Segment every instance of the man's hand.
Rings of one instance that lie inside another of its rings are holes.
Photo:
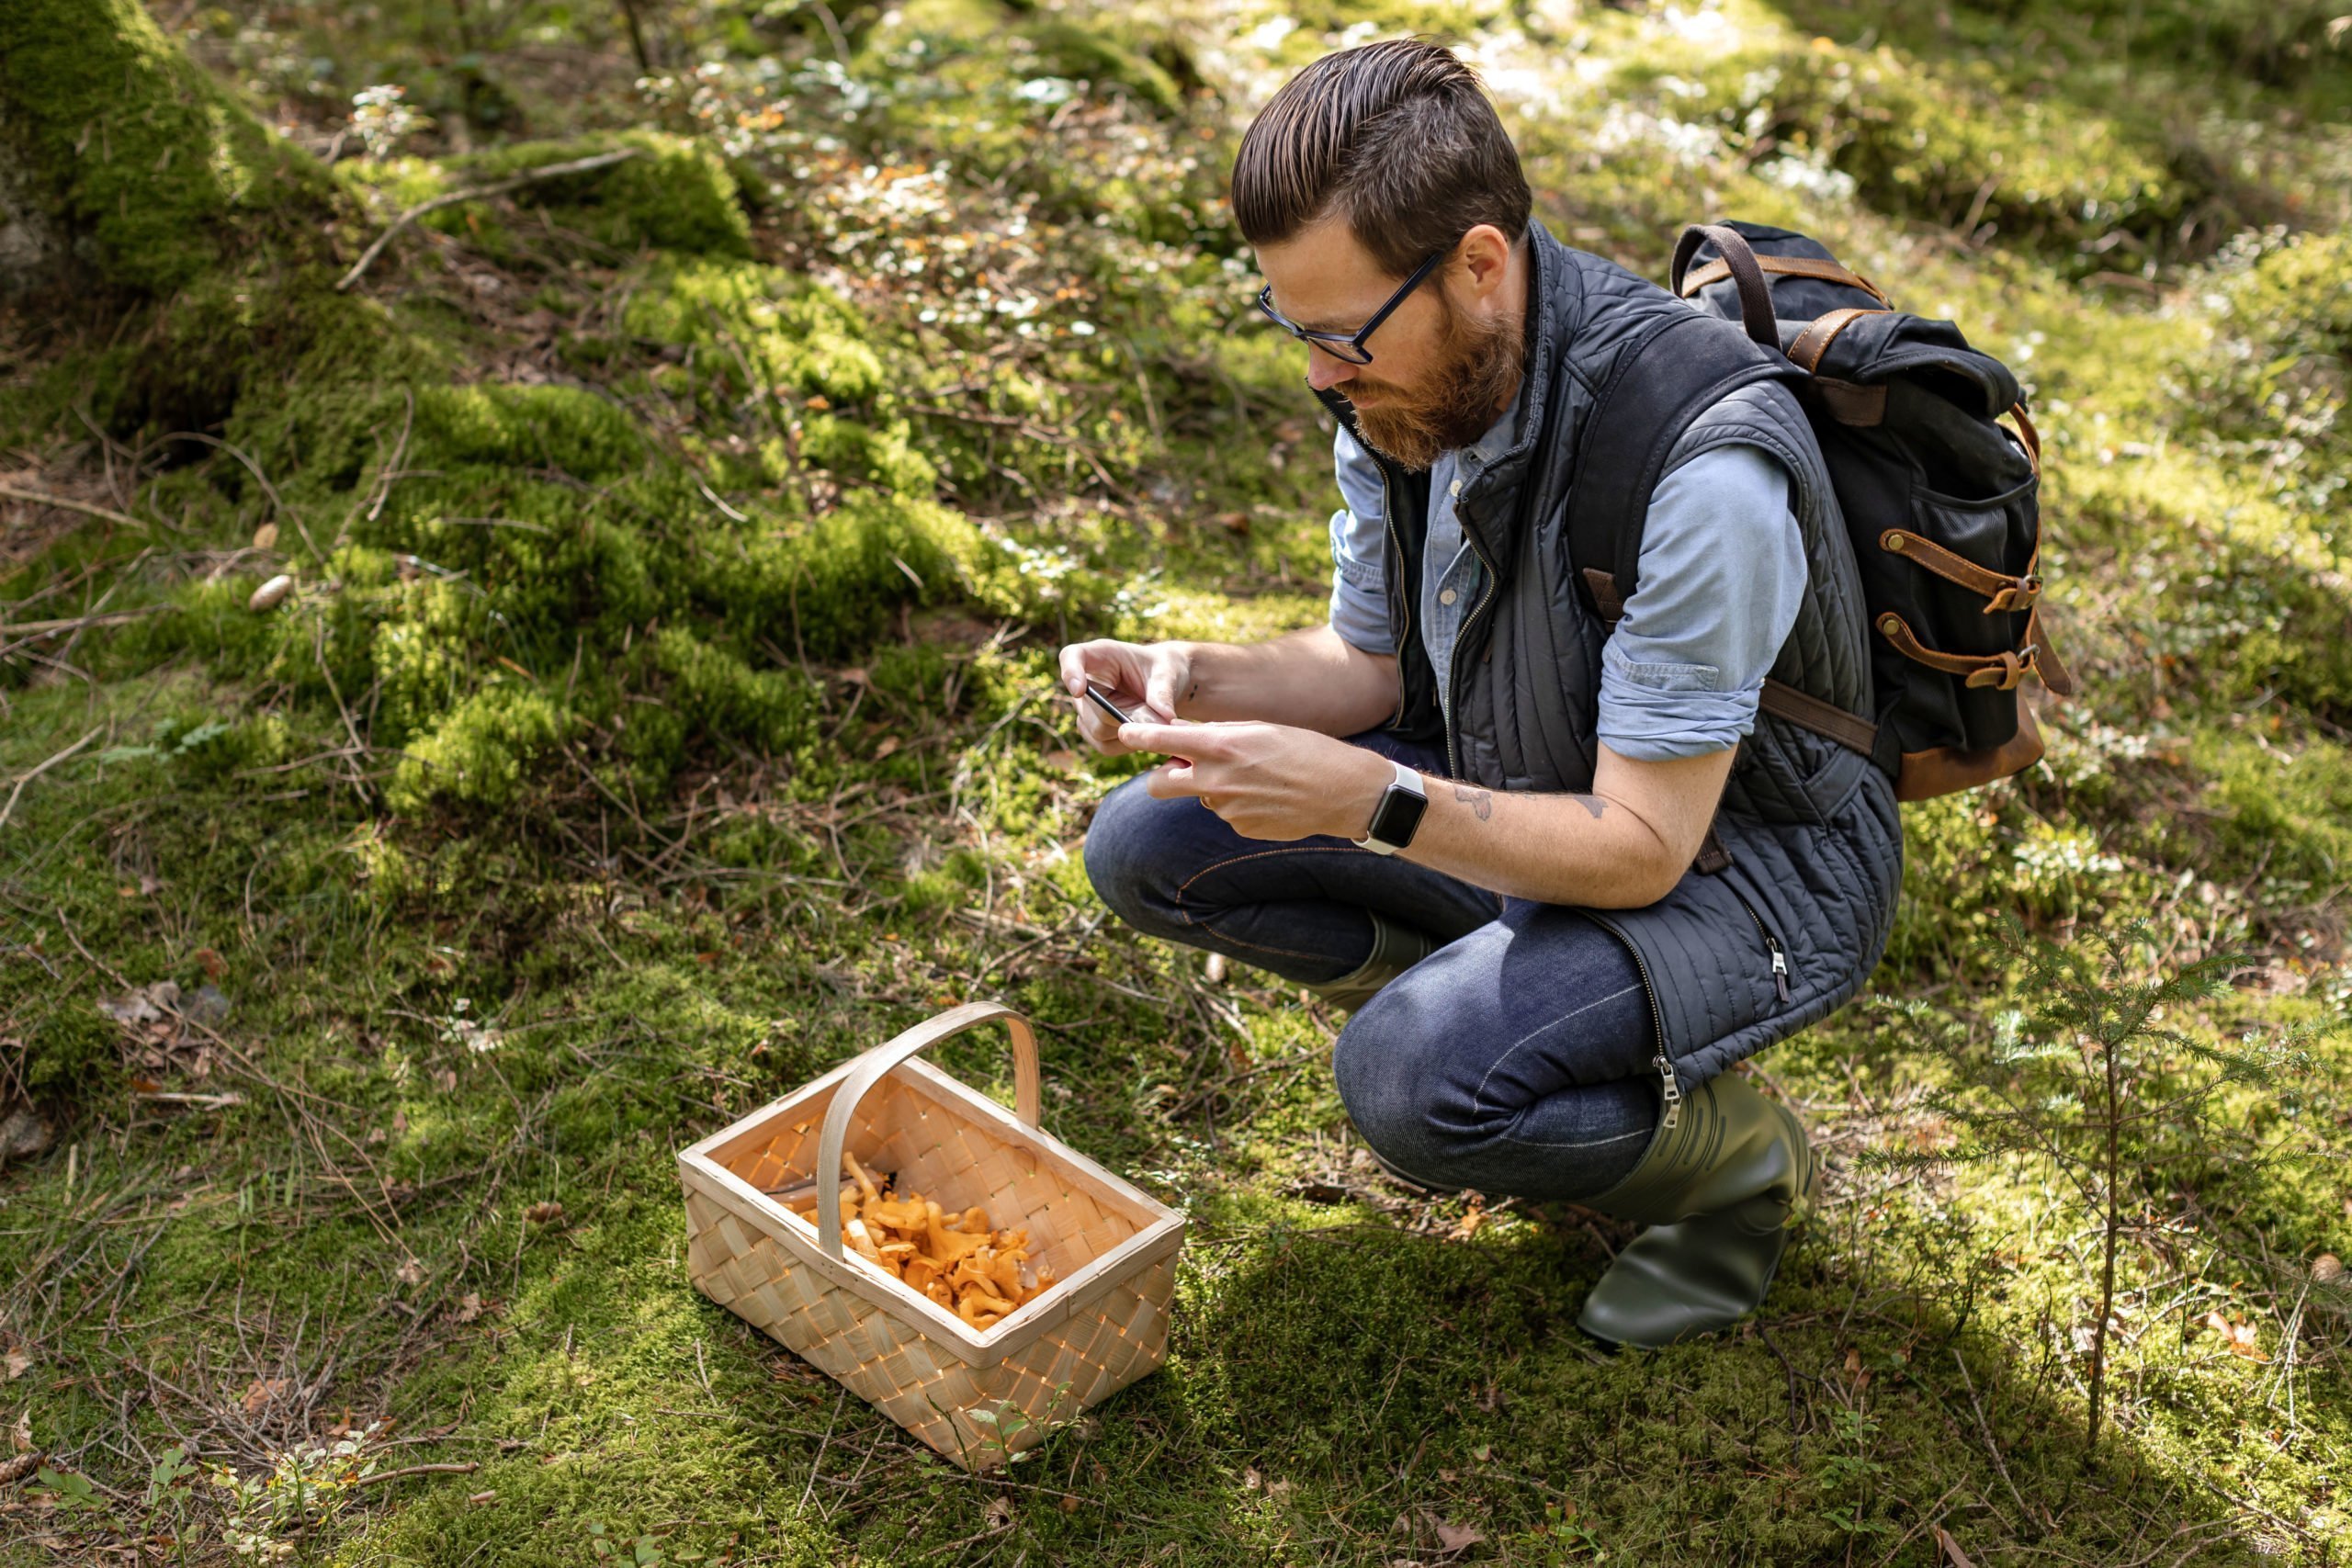
[[[1106,755],[1119,755],[1136,749],[1119,740],[1113,721],[1085,697],[1088,682],[1102,687],[1114,704],[1131,714],[1166,719],[1178,717],[1178,705],[1194,685],[1190,646],[1177,642],[1140,645],[1108,638],[1065,646],[1059,655],[1059,671],[1065,688],[1076,701],[1080,732],[1091,748]]]
[[[1356,839],[1365,832],[1380,795],[1395,773],[1389,761],[1374,752],[1312,730],[1260,722],[1167,725],[1138,722],[1118,727],[1116,738],[1125,750],[1163,752],[1189,759],[1166,764],[1148,775],[1147,791],[1156,797],[1198,796],[1241,836],[1283,842],[1323,833]]]

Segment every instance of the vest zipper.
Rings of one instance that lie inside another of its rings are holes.
[[[1404,590],[1398,596],[1405,622],[1396,649],[1397,693],[1395,721],[1402,724],[1406,718],[1406,662],[1411,629],[1412,584],[1402,584],[1405,556],[1401,541],[1396,533],[1393,499],[1386,461],[1376,459],[1374,465],[1382,484],[1385,529],[1394,553],[1394,570],[1387,575],[1392,591],[1401,584]]]
[[[1485,581],[1485,592],[1456,631],[1441,717],[1447,743],[1450,773],[1457,779],[1463,776],[1456,743],[1453,714],[1459,711],[1455,694],[1464,674],[1461,654],[1469,632],[1496,595],[1498,576],[1478,543],[1475,532],[1465,525],[1462,535],[1481,566]],[[1679,1091],[1674,1097],[1679,1110]],[[1457,523],[1461,516],[1457,506]]]
[[[1666,1053],[1666,1036],[1662,1013],[1649,970],[1639,951],[1615,921],[1590,908],[1580,911],[1617,939],[1633,959],[1652,1014],[1657,1050],[1652,1062],[1660,1073],[1663,1111],[1660,1131],[1671,1130],[1678,1125],[1683,1098],[1675,1071]]]
[[[1791,973],[1781,943],[1770,930],[1746,897],[1735,886],[1731,890],[1755,925],[1769,952],[1775,987],[1780,1000],[1785,1003],[1792,999],[1789,981]]]

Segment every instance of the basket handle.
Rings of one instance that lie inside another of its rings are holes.
[[[843,1248],[840,1202],[842,1156],[850,1118],[867,1093],[892,1069],[937,1043],[975,1025],[1000,1017],[1006,1019],[1012,1037],[1016,1077],[1016,1111],[1022,1123],[1034,1130],[1039,1129],[1041,1090],[1039,1060],[1034,1032],[1026,1020],[1002,1002],[975,1001],[947,1010],[862,1054],[831,1098],[820,1134],[817,1165],[819,1236],[821,1247],[831,1258],[842,1259]]]

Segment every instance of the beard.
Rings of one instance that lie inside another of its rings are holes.
[[[1522,374],[1526,348],[1520,326],[1504,321],[1473,321],[1457,314],[1448,302],[1438,366],[1424,391],[1407,395],[1382,382],[1363,386],[1382,400],[1374,407],[1354,407],[1358,433],[1365,446],[1412,472],[1429,469],[1442,452],[1471,446],[1493,425]]]

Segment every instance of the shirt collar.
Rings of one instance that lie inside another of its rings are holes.
[[[1528,378],[1523,375],[1511,402],[1479,438],[1460,453],[1460,460],[1464,468],[1476,469],[1487,466],[1509,451],[1515,442],[1526,396]]]

